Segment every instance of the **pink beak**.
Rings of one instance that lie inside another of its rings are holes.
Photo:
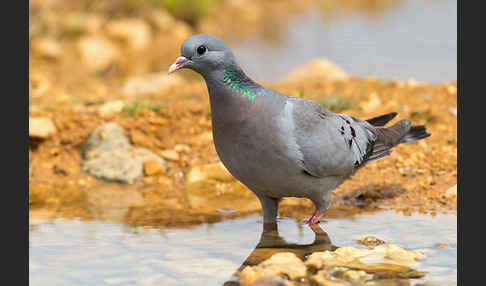
[[[174,63],[174,64],[171,65],[168,71],[168,75],[169,74],[181,68],[189,59],[186,58],[186,57],[180,56],[182,57],[178,57]]]

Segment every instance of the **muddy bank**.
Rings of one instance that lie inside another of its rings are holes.
[[[29,151],[30,195],[30,209],[46,208],[61,216],[89,218],[95,217],[88,204],[90,195],[100,189],[110,189],[110,195],[98,199],[111,201],[122,200],[127,193],[135,192],[139,198],[137,205],[128,205],[121,221],[133,224],[154,225],[190,224],[256,213],[260,213],[260,207],[255,196],[241,184],[228,175],[224,167],[206,168],[219,161],[212,142],[210,116],[206,88],[200,80],[182,81],[180,88],[172,88],[170,92],[137,97],[137,101],[145,103],[137,106],[135,111],[127,111],[134,104],[120,97],[124,105],[121,111],[109,114],[99,113],[103,103],[95,104],[88,102],[56,108],[31,107],[30,116],[49,118],[54,124],[56,131],[45,139],[31,138]],[[407,116],[412,118],[416,124],[426,124],[432,136],[423,141],[401,145],[388,157],[370,164],[361,170],[351,179],[334,191],[334,202],[326,216],[331,217],[348,213],[374,210],[385,207],[405,212],[456,212],[456,194],[449,189],[457,183],[456,115],[450,110],[456,108],[456,84],[429,85],[411,82],[383,82],[372,79],[351,78],[343,80],[319,80],[308,82],[304,85],[297,83],[272,84],[273,88],[291,95],[304,97],[316,100],[336,111],[342,111],[361,118],[368,118],[378,114],[394,111],[399,112],[398,120]],[[147,149],[163,158],[169,168],[153,174],[145,172],[143,178],[130,185],[121,185],[103,182],[82,171],[80,147],[95,127],[108,122],[114,122],[122,126],[132,145]],[[303,218],[311,214],[313,210],[311,202],[305,199],[292,199],[284,199],[279,211],[280,216]],[[150,106],[160,102],[166,103],[153,111]],[[194,175],[196,169],[202,174]]]

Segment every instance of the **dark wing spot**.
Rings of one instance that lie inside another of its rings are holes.
[[[351,139],[349,139],[348,142],[350,148],[351,148],[353,140]]]
[[[302,172],[303,174],[313,177],[318,177],[314,175],[309,172],[305,169],[303,169]]]
[[[351,126],[350,126],[352,137],[356,137],[356,134],[354,128]]]

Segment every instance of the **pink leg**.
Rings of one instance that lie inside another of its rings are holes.
[[[319,220],[323,214],[323,212],[315,211],[311,218],[307,221],[308,226],[316,224],[320,221]]]

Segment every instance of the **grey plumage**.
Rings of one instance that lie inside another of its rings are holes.
[[[212,124],[214,143],[218,154],[222,162],[233,175],[255,193],[262,203],[264,222],[275,222],[279,200],[284,197],[307,197],[315,203],[316,211],[308,223],[314,224],[331,203],[331,191],[369,162],[376,160],[390,154],[392,148],[401,143],[414,141],[430,136],[426,131],[425,126],[412,126],[408,119],[404,119],[389,127],[383,126],[395,117],[397,113],[390,113],[366,120],[362,120],[343,114],[336,114],[313,101],[285,95],[258,84],[245,75],[237,63],[232,53],[219,38],[209,35],[201,34],[190,37],[183,42],[181,49],[181,55],[170,68],[169,73],[181,68],[189,68],[201,74],[205,80],[209,91],[212,114]]]

